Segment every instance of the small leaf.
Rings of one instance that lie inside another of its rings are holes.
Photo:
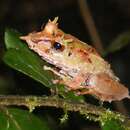
[[[69,100],[69,99],[77,101],[84,102],[84,96],[80,96],[78,95],[77,97],[75,93],[71,91],[65,92],[65,90],[64,85],[60,85],[62,84],[58,85],[57,86],[59,92],[64,98],[65,99]]]
[[[100,125],[101,123],[102,130],[125,130],[126,127],[128,127],[124,125],[125,121],[124,123],[124,116],[120,114],[114,113],[108,109],[107,111],[103,112],[102,113],[99,117]]]
[[[106,121],[104,125],[102,126],[102,130],[125,130],[122,125],[118,120],[112,119],[107,121]]]
[[[0,110],[0,130],[37,130],[35,129],[40,130],[50,130],[49,126],[48,126],[46,121],[45,120],[41,120],[33,114],[25,110],[15,109],[17,108],[13,109],[15,108],[4,108]]]
[[[21,48],[24,49],[26,44],[22,42],[19,38],[20,34],[16,31],[15,31],[12,29],[6,29],[5,34],[5,39],[4,37],[5,41],[5,44],[7,49],[12,49],[10,48],[19,49]]]
[[[125,32],[121,34],[108,46],[108,49],[107,47],[106,52],[107,54],[113,52],[117,51],[128,45],[130,42],[130,32]]]

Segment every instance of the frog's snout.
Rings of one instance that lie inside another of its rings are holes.
[[[20,36],[20,39],[23,40],[27,41],[29,38],[28,34],[27,36]]]

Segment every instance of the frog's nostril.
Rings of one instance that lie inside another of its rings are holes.
[[[68,56],[71,56],[73,54],[70,52],[69,51]]]

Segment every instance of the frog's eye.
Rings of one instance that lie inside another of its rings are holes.
[[[53,47],[57,50],[61,50],[62,48],[62,47],[61,43],[57,42],[54,42]]]

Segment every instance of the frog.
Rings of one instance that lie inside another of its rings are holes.
[[[115,101],[119,101],[125,98],[130,98],[128,88],[122,84],[117,76],[116,76],[111,68],[110,64],[102,58],[100,54],[97,52],[95,48],[80,40],[74,36],[63,31],[58,27],[58,17],[55,17],[53,21],[49,20],[48,21],[44,27],[39,31],[30,33],[24,36],[20,36],[20,39],[26,41],[27,44],[29,48],[38,54],[41,58],[53,66],[49,67],[50,66],[44,66],[43,69],[48,71],[52,71],[54,74],[58,76],[58,79],[53,80],[54,85],[55,84],[63,84],[66,86],[67,90],[72,91],[78,95],[87,95],[87,94],[95,96],[98,99],[102,101],[110,102]]]

